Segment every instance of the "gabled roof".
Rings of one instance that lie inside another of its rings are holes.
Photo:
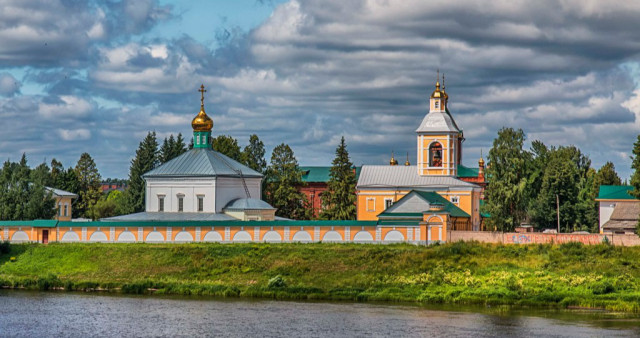
[[[461,132],[448,110],[444,111],[432,111],[427,114],[423,119],[421,123],[416,132]]]
[[[619,229],[627,229],[631,230],[635,229],[637,224],[640,213],[640,201],[630,201],[626,202],[618,202],[615,207],[609,220],[604,224],[602,228],[606,230]]]
[[[197,149],[192,149],[164,164],[144,174],[143,177],[147,178],[152,177],[240,177],[240,173],[245,177],[263,177],[261,174],[222,154],[211,149]]]
[[[596,200],[634,200],[637,199],[628,193],[633,190],[633,186],[627,185],[601,185],[599,190],[599,194]]]
[[[466,182],[450,176],[424,176],[418,175],[417,166],[401,166],[379,165],[364,165],[361,170],[356,189],[369,188],[408,188],[406,189],[421,188],[446,189],[453,188],[479,188],[479,186],[472,183]]]
[[[55,188],[49,187],[45,187],[45,189],[51,192],[54,196],[65,197],[77,198],[78,196],[79,195],[70,192]]]
[[[419,217],[421,218],[424,213],[435,214],[448,214],[452,217],[463,217],[470,218],[470,215],[439,194],[435,192],[413,190],[395,203],[388,209],[377,216],[380,218],[406,218]],[[413,198],[415,195],[425,202],[424,204],[414,203],[408,208],[404,208],[402,207],[405,202]],[[435,205],[441,206],[438,210],[433,210],[429,208]],[[399,209],[401,209],[401,212],[393,212]]]
[[[330,174],[331,166],[306,166],[302,167],[299,167],[299,169],[302,173],[302,182],[328,182],[330,178]],[[358,178],[362,167],[355,167],[356,173],[356,181]]]

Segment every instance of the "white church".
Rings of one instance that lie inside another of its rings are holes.
[[[143,177],[146,182],[145,211],[138,213],[107,218],[102,221],[214,221],[243,220],[271,221],[276,219],[275,214],[276,209],[260,199],[263,175],[248,167],[212,149],[211,131],[213,127],[213,121],[204,111],[204,94],[206,90],[201,85],[201,109],[192,121],[193,135],[193,149],[144,174]]]

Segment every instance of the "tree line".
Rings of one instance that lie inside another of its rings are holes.
[[[0,172],[0,220],[51,219],[56,213],[55,202],[51,192],[44,187],[52,187],[77,194],[78,198],[74,201],[72,210],[74,218],[97,219],[145,211],[145,183],[142,175],[186,152],[193,144],[186,145],[182,135],[171,135],[159,145],[156,132],[149,132],[140,143],[130,164],[128,180],[106,179],[106,183],[126,184],[125,192],[114,190],[102,193],[102,179],[96,164],[89,153],[83,153],[75,166],[66,168],[55,158],[49,164],[43,163],[32,169],[27,164],[26,154],[16,163],[6,160]],[[295,219],[312,219],[313,211],[306,196],[297,189],[304,184],[297,160],[290,146],[283,143],[274,148],[269,165],[265,159],[265,144],[254,134],[249,137],[249,143],[242,149],[236,139],[227,135],[220,135],[212,139],[212,148],[264,175],[262,198],[276,208],[278,216]],[[334,158],[328,189],[323,197],[323,210],[319,216],[323,219],[355,219],[355,177],[343,137]]]
[[[591,160],[575,146],[548,146],[537,140],[533,141],[529,150],[523,148],[526,136],[522,129],[502,128],[494,141],[488,157],[488,165],[486,171],[488,182],[485,192],[485,204],[484,211],[491,215],[486,220],[491,230],[512,231],[522,223],[530,223],[538,229],[558,228],[558,217],[561,232],[582,231],[598,232],[598,205],[596,199],[601,185],[619,185],[623,183],[615,170],[613,163],[607,162],[597,170],[591,167]],[[640,134],[634,146],[632,158],[634,173],[631,180],[636,198],[640,195]]]

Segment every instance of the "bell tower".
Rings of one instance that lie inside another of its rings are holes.
[[[417,147],[418,151],[417,156],[418,161],[417,166],[418,174],[422,176],[457,176],[457,167],[461,162],[463,134],[455,122],[448,109],[448,95],[445,90],[444,83],[444,74],[442,78],[443,83],[441,89],[440,82],[439,70],[434,90],[430,97],[429,106],[429,112],[423,119],[417,130]]]

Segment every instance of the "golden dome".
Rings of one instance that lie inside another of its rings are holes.
[[[439,98],[444,97],[443,93],[440,89],[440,84],[438,80],[436,83],[436,88],[432,94],[431,93],[431,98]]]
[[[393,151],[392,154],[390,161],[390,165],[393,166],[399,165],[398,164],[398,162],[394,157]]]
[[[478,160],[480,161],[478,162],[480,167],[483,167],[485,164],[484,159],[482,157]]]
[[[213,125],[213,121],[206,113],[204,109],[204,94],[206,91],[203,84],[198,91],[201,92],[201,107],[200,111],[194,119],[193,119],[191,124],[194,131],[204,132],[208,132],[212,130]]]
[[[213,126],[213,121],[205,112],[203,107],[202,106],[200,111],[194,119],[193,119],[191,124],[194,131],[211,131]]]

